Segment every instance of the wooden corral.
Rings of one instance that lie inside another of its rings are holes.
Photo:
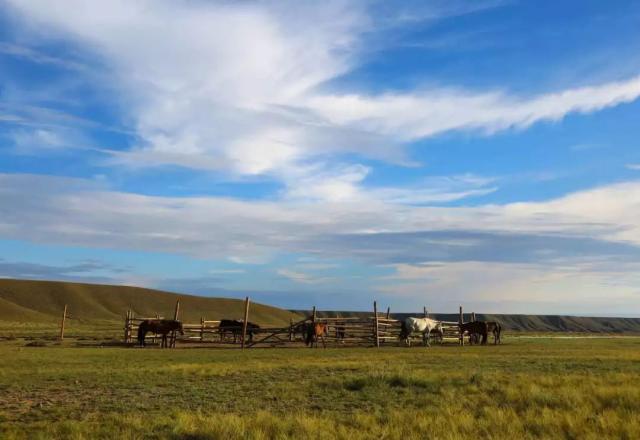
[[[385,313],[378,313],[376,301],[371,316],[357,317],[318,317],[315,306],[309,316],[297,322],[291,321],[289,326],[261,328],[253,331],[253,340],[247,338],[247,323],[250,318],[250,302],[248,296],[245,300],[245,310],[242,331],[237,338],[230,338],[221,332],[220,320],[206,320],[203,316],[199,323],[183,323],[184,336],[176,335],[172,337],[172,346],[176,340],[183,342],[220,344],[236,344],[243,348],[257,347],[298,346],[305,342],[304,328],[310,324],[321,323],[327,325],[327,333],[323,338],[326,345],[331,347],[354,346],[381,347],[403,344],[400,340],[401,321],[393,318],[388,307]],[[459,322],[449,321],[441,321],[443,325],[442,341],[437,334],[432,333],[431,337],[436,342],[444,343],[453,342],[463,345],[465,335],[461,334],[459,324],[463,322],[464,315],[460,306],[459,315]],[[137,329],[140,322],[149,319],[163,319],[163,316],[145,317],[136,317],[130,309],[125,316],[124,339],[128,344],[137,340]],[[413,334],[412,344],[422,344],[422,334]],[[145,337],[155,342],[157,335],[149,334]],[[179,309],[179,300],[173,318],[178,319]],[[425,306],[423,315],[428,318],[428,312]],[[475,321],[475,314],[471,313],[471,318]]]

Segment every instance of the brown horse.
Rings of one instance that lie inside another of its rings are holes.
[[[221,319],[218,329],[221,339],[225,339],[229,332],[233,337],[233,341],[235,345],[238,339],[242,334],[243,328],[243,321],[241,320]],[[254,334],[256,332],[260,329],[260,326],[251,322],[247,322],[247,327],[248,341],[252,343]]]
[[[500,344],[501,342],[501,334],[502,328],[500,323],[498,322],[488,321],[487,323],[486,321],[487,327],[487,329],[488,333],[492,333],[494,337],[494,345]]]
[[[326,344],[325,337],[328,333],[328,325],[325,323],[308,323],[306,326],[306,333],[305,342],[306,346],[311,347],[315,346],[317,349],[318,339],[321,339],[324,348],[326,348]]]
[[[472,335],[482,336],[481,343],[483,345],[487,344],[488,332],[488,326],[486,322],[480,321],[470,322],[459,324],[460,331],[463,335],[465,331],[469,333],[470,337]]]
[[[162,336],[161,348],[168,348],[167,335],[172,332],[178,331],[182,335],[184,335],[183,325],[180,321],[164,319],[156,319],[154,320],[145,320],[140,323],[138,329],[138,339],[139,345],[143,347],[146,346],[145,341],[145,337],[148,332],[153,332]]]

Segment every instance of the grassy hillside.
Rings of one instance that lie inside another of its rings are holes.
[[[199,322],[201,316],[210,319],[231,318],[240,320],[243,316],[244,306],[242,300],[221,298],[200,297],[134,287],[43,281],[0,279],[0,321],[39,323],[45,324],[58,322],[64,306],[68,304],[68,313],[74,321],[87,323],[92,322],[122,322],[127,309],[131,308],[137,316],[153,316],[157,313],[166,317],[172,317],[177,299],[180,299],[180,319],[186,322]],[[250,321],[265,325],[288,325],[290,319],[298,316],[292,312],[260,304],[251,304]]]
[[[493,314],[492,314],[476,314],[477,320],[497,321],[501,323],[506,330],[515,331],[558,332],[614,333],[640,333],[640,318],[583,317],[554,315]],[[363,312],[335,311],[320,311],[317,316],[326,317],[371,316],[373,313]],[[431,318],[447,321],[458,321],[458,314],[430,314]],[[422,316],[422,313],[392,313],[392,318],[403,319],[410,316]],[[299,311],[296,313],[308,313],[308,311]],[[465,314],[465,319],[469,319],[469,314]]]

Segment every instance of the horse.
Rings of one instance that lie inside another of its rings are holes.
[[[145,347],[145,337],[148,332],[153,332],[162,336],[161,348],[168,348],[167,335],[171,332],[178,331],[182,335],[184,335],[183,325],[180,321],[164,319],[154,319],[152,320],[145,320],[140,323],[138,329],[138,341],[140,346]]]
[[[326,344],[325,337],[328,333],[328,325],[325,323],[307,323],[306,328],[305,345],[311,348],[315,347],[317,348],[318,339],[322,339],[323,347],[326,348]]]
[[[487,323],[486,321],[487,327],[487,329],[488,333],[492,333],[494,337],[494,345],[500,344],[501,342],[501,334],[502,328],[500,322],[489,321]]]
[[[431,346],[429,340],[431,331],[436,330],[442,339],[443,332],[442,323],[433,319],[427,318],[421,318],[409,317],[401,322],[401,328],[400,339],[404,339],[406,345],[411,346],[410,337],[413,332],[418,332],[423,334],[423,342],[427,347]]]
[[[486,322],[482,321],[475,321],[459,324],[461,334],[464,334],[465,331],[469,333],[470,336],[473,335],[474,341],[477,335],[482,336],[481,343],[483,345],[487,344],[488,332],[488,326]]]
[[[223,319],[220,322],[218,329],[221,338],[225,338],[228,332],[233,335],[234,345],[237,341],[237,338],[242,334],[243,328],[243,321],[239,320]],[[253,342],[253,336],[255,331],[260,328],[260,326],[251,322],[247,322],[247,333],[249,337],[249,342]]]

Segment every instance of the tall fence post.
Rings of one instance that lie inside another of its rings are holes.
[[[390,319],[390,305],[387,309],[386,315],[386,319]]]
[[[176,302],[176,304],[174,312],[174,320],[177,321],[179,317],[180,305],[180,301],[179,298]],[[173,348],[176,344],[176,330],[172,332],[171,342],[170,346]]]
[[[472,312],[471,315],[471,322],[475,322],[476,321],[476,317],[475,312]]]
[[[156,343],[157,333],[154,332],[154,333],[152,341],[154,345]],[[155,314],[155,319],[159,320],[160,318],[160,317],[158,313]],[[172,336],[173,338],[173,333]]]
[[[249,299],[248,295],[245,299],[244,317],[242,331],[241,348],[244,349],[245,347],[246,336],[247,330],[248,321],[249,307]]]
[[[204,317],[201,317],[201,326],[200,337],[200,341],[203,342],[204,340],[205,322]]]
[[[316,306],[313,306],[312,313],[312,323],[315,324],[316,318]]]
[[[379,332],[378,312],[377,311],[377,303],[375,300],[373,304],[374,308],[374,334],[376,347],[378,348],[380,347]]]
[[[428,312],[426,306],[423,306],[423,313],[425,318],[428,318]]]
[[[460,326],[463,324],[463,309],[461,305],[459,308],[459,322]],[[463,334],[462,327],[460,327],[459,344],[462,346],[464,345],[464,339]]]
[[[65,323],[67,315],[67,305],[65,304],[61,320],[59,338],[59,339],[61,342],[64,338]]]
[[[290,318],[289,335],[289,341],[292,342],[293,340],[293,318]]]
[[[124,337],[124,342],[126,343],[130,342],[130,325],[131,313],[131,309],[128,309],[125,316]]]

